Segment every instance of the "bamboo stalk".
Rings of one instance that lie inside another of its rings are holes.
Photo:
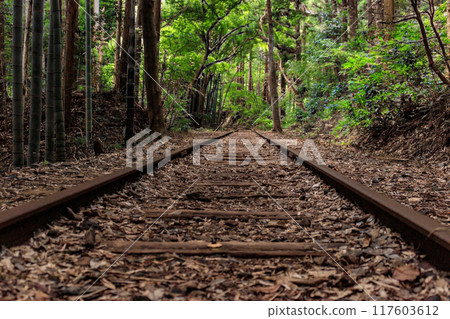
[[[90,146],[89,145],[91,139],[92,131],[92,93],[91,89],[92,65],[91,46],[92,38],[91,13],[91,0],[86,0],[85,16],[86,26],[86,77],[86,114],[86,146]]]
[[[126,113],[126,120],[125,143],[129,139],[134,135],[134,127],[135,105],[135,73],[136,67],[135,62],[136,40],[135,17],[135,7],[134,3],[132,3],[129,14],[130,14],[129,34],[128,53],[128,65],[127,76],[126,99],[127,106]]]
[[[30,119],[30,126],[28,152],[28,165],[29,165],[39,162],[40,142],[40,131],[42,107],[42,71],[43,49],[43,36],[44,14],[44,0],[34,0],[33,3],[32,40],[32,46],[31,85],[31,96]]]
[[[54,1],[52,0],[50,4],[50,17],[49,32],[48,55],[47,69],[46,86],[46,118],[45,149],[45,161],[53,163],[55,158],[54,155],[55,145],[54,136],[55,138],[54,118],[55,114],[54,109],[55,95],[54,97],[55,83],[55,55],[54,22],[55,18],[53,10]]]
[[[24,165],[24,143],[23,128],[24,124],[23,117],[24,119],[23,96],[23,72],[22,74],[23,62],[22,58],[23,50],[23,38],[22,29],[23,7],[23,0],[14,0],[13,5],[13,34],[12,57],[13,83],[13,165],[16,167],[20,167]]]
[[[54,63],[54,110],[56,137],[56,148],[55,159],[58,161],[64,161],[66,157],[65,154],[65,130],[64,113],[62,99],[62,64],[61,55],[62,51],[61,30],[61,9],[59,0],[51,0],[54,4],[53,8],[54,22],[54,52],[55,56]]]

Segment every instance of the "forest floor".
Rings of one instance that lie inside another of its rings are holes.
[[[317,147],[325,163],[330,167],[340,172],[346,176],[389,196],[421,213],[444,223],[450,225],[450,171],[448,163],[437,160],[429,161],[406,160],[387,155],[375,155],[369,150],[364,150],[348,145],[336,144],[328,134],[319,134],[313,141]],[[292,147],[301,150],[306,136],[294,131],[286,131],[282,134],[267,133],[272,137],[296,139],[298,147]]]
[[[0,300],[75,300],[83,294],[82,299],[88,300],[372,300],[440,300],[448,298],[449,276],[444,272],[438,271],[397,234],[338,194],[307,169],[291,163],[283,166],[279,163],[279,150],[265,142],[260,153],[268,165],[259,165],[253,160],[247,165],[229,165],[227,161],[202,161],[202,165],[192,165],[192,156],[175,160],[152,176],[146,175],[117,193],[102,196],[75,214],[73,219],[63,218],[54,221],[48,228],[37,233],[28,243],[5,250],[0,261],[0,274],[3,284],[0,290]],[[178,243],[199,240],[217,247],[226,242],[290,242],[310,244],[313,237],[324,245],[335,260],[321,256],[262,258],[245,258],[216,255],[206,256],[190,256],[175,254],[147,254],[136,247],[122,258],[93,286],[86,290],[120,254],[114,247],[119,244],[129,244],[142,234],[141,243]],[[277,212],[284,216],[283,209],[301,218],[300,224],[293,223],[291,219],[273,220],[247,218],[224,220],[196,217],[188,219],[168,218],[155,221],[147,212],[169,208],[176,210],[265,211]],[[259,138],[251,131],[241,131],[225,139],[225,151],[231,138],[237,139],[237,153],[241,159],[250,154],[241,141],[248,138],[254,146]],[[216,148],[208,145],[201,154],[215,154]],[[252,185],[244,187],[232,183],[245,182]],[[264,196],[263,188],[272,195]],[[336,263],[343,265],[346,273]],[[228,185],[216,185],[220,181]]]

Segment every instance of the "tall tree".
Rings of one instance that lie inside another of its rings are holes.
[[[129,26],[129,37],[128,54],[129,52],[128,61],[127,88],[126,89],[126,101],[127,105],[126,120],[125,143],[129,139],[134,135],[134,127],[135,105],[135,75],[136,65],[135,61],[136,41],[135,14],[135,8],[134,3],[131,7],[129,14],[131,22]]]
[[[141,79],[140,76],[140,72],[142,61],[141,54],[142,56],[142,19],[140,14],[136,14],[136,19],[135,23],[136,27],[136,49],[135,53],[136,61],[136,67],[137,71],[135,75],[135,88],[136,92],[135,94],[137,100],[140,92],[140,83]],[[138,0],[137,9],[138,13],[142,11],[142,0]],[[144,95],[142,91],[141,101],[145,100],[144,99]],[[144,103],[142,103],[142,107],[145,108]],[[141,89],[144,90],[144,84]]]
[[[127,52],[129,41],[129,30],[131,23],[130,12],[132,6],[135,6],[135,0],[125,0],[124,22],[122,36],[122,46],[120,59],[119,66],[119,84],[118,89],[121,95],[125,94],[127,78],[127,72],[128,52]]]
[[[102,73],[103,53],[103,32],[101,32],[102,25],[102,21],[100,13],[100,0],[93,0],[93,7],[92,9],[93,13],[92,34],[93,38],[92,43],[93,43],[93,47],[97,49],[97,63],[93,63],[92,85],[94,92],[99,92],[101,88]]]
[[[54,31],[53,29],[54,40],[54,103],[56,144],[55,161],[65,161],[65,131],[64,114],[62,96],[62,65],[61,56],[62,50],[61,31],[61,15],[60,0],[52,0],[53,7],[52,10],[52,14],[54,17]]]
[[[121,33],[122,27],[122,16],[123,0],[118,0],[117,4],[116,23],[116,40],[115,38],[116,46],[114,62],[114,87],[117,92],[119,85],[120,71],[119,73],[120,61],[120,54],[122,46],[121,37],[122,31]]]
[[[420,0],[410,0],[411,5],[415,14],[415,18],[418,23],[425,51],[430,69],[437,75],[443,84],[450,87],[450,79],[440,70],[439,66],[436,62],[434,56],[435,49],[431,47],[432,42],[430,42],[426,27],[422,18],[422,14],[420,8]],[[446,48],[442,40],[440,32],[436,28],[434,20],[435,12],[434,4],[431,0],[430,2],[428,2],[429,7],[427,12],[429,17],[430,26],[433,31],[439,45],[440,51],[440,56],[447,57]],[[450,61],[444,60],[445,66],[448,71],[450,68]]]
[[[253,91],[253,77],[252,64],[253,60],[252,49],[250,49],[249,57],[248,70],[248,91],[251,92]]]
[[[6,85],[6,68],[5,45],[5,11],[6,9],[4,0],[0,0],[0,110],[1,114],[4,114],[6,103],[7,90]]]
[[[242,60],[237,63],[237,68],[236,73],[237,71],[238,76],[236,77],[237,91],[241,91],[245,90],[245,63],[244,58],[241,54],[239,58],[240,60]],[[245,100],[242,96],[237,99],[237,103],[242,106],[246,105],[245,104]],[[204,96],[203,90],[202,89],[200,96]],[[206,83],[205,87],[208,84]]]
[[[342,25],[343,26],[345,31],[347,31],[348,27],[348,1],[350,0],[341,0],[341,5],[340,10]],[[347,42],[348,40],[348,34],[349,33],[345,32],[341,35],[341,42]]]
[[[145,82],[147,97],[147,104],[149,119],[149,125],[151,130],[162,133],[165,132],[162,104],[161,90],[159,82],[159,42],[161,23],[161,0],[143,0],[142,16],[144,51],[144,68],[146,72],[145,78],[146,78]]]
[[[274,55],[274,35],[273,24],[272,7],[271,0],[266,0],[266,10],[268,29],[268,52],[269,74],[269,99],[272,109],[273,131],[278,132],[282,131],[279,106],[278,102],[277,79],[276,65]]]
[[[206,70],[221,62],[229,61],[237,55],[240,48],[238,43],[233,38],[238,35],[243,34],[249,23],[235,23],[228,27],[225,19],[237,11],[243,0],[237,0],[229,3],[225,1],[225,8],[220,8],[220,2],[203,2],[201,11],[198,11],[196,19],[201,19],[203,23],[201,31],[195,32],[200,38],[203,45],[201,62],[195,72],[192,80],[189,86],[189,90],[193,91],[194,95],[198,85]],[[202,109],[203,105],[197,105],[196,109]],[[224,56],[220,59],[217,55]],[[237,67],[242,69],[242,64]],[[206,94],[202,91],[200,95]]]
[[[63,99],[65,124],[66,127],[70,127],[71,121],[72,97],[74,86],[76,79],[76,64],[75,59],[76,43],[75,38],[78,21],[79,10],[76,1],[72,0],[66,0],[65,38],[64,55],[64,78],[63,89],[64,95]]]
[[[23,4],[23,0],[13,0],[13,33],[12,50],[13,90],[13,165],[16,167],[20,167],[24,165],[24,145],[23,122],[24,113],[23,106],[23,79],[22,66],[23,36],[22,32]]]
[[[23,73],[24,87],[25,97],[28,97],[29,92],[28,87],[29,82],[28,75],[29,58],[31,35],[31,30],[32,10],[33,0],[28,0],[26,7],[25,27],[24,34],[24,39],[23,62]]]
[[[85,74],[86,81],[85,85],[86,103],[85,115],[86,135],[86,144],[88,147],[90,142],[92,131],[92,92],[91,88],[92,66],[92,50],[91,45],[92,37],[91,4],[91,0],[86,0],[85,14],[86,28],[86,46],[85,44],[86,52],[86,58],[85,62],[86,66],[86,76]]]
[[[269,104],[270,104],[269,93],[269,85],[268,81],[269,75],[269,68],[268,55],[267,51],[265,51],[263,52],[264,64],[264,74],[263,83],[262,94],[263,100]]]
[[[53,7],[54,5],[53,0],[51,0],[50,5],[50,19],[49,28],[48,51],[47,66],[46,89],[46,113],[45,124],[46,128],[45,135],[45,161],[53,163],[55,158],[54,156],[55,148],[55,127],[54,129],[55,121],[54,117],[55,113],[54,111],[55,97],[54,93],[55,87],[55,46],[54,27],[55,19]]]
[[[377,29],[381,29],[382,27],[383,17],[383,13],[384,1],[386,0],[371,0],[375,2],[374,7],[374,12],[375,26]]]
[[[43,47],[44,6],[44,0],[33,0],[33,7],[32,32],[32,54],[31,75],[32,79],[31,84],[31,95],[30,118],[29,138],[28,149],[28,165],[31,165],[39,161],[40,143],[40,128],[41,124],[42,102],[41,94],[42,92],[42,69]],[[23,56],[21,54],[19,58]]]
[[[370,30],[373,26],[375,17],[374,18],[375,8],[374,9],[376,0],[367,0],[367,10],[366,8],[367,14],[367,26],[369,30],[370,33],[372,31]]]
[[[393,22],[395,10],[395,7],[394,0],[385,0],[384,3],[384,8],[383,19],[385,24],[386,22],[386,28],[384,38],[385,40],[389,40],[391,38],[391,34],[393,30],[394,26]]]
[[[295,52],[295,56],[297,61],[300,61],[300,59],[302,51],[301,42],[301,38],[300,23],[299,21],[295,21],[298,23],[295,23],[295,48],[296,46]],[[298,15],[300,12],[300,0],[295,0],[294,5],[294,9],[296,14]],[[333,2],[336,6],[338,5],[334,2]],[[337,10],[337,6],[336,8],[335,10]]]
[[[358,1],[356,0],[348,0],[348,14],[349,34],[349,38],[351,39],[355,38],[357,34],[358,18]]]

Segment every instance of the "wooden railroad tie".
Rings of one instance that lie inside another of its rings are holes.
[[[235,187],[241,187],[258,186],[256,183],[248,182],[227,181],[218,181],[216,182],[204,182],[196,183],[196,186],[219,186],[228,187],[226,186]]]
[[[209,210],[191,210],[187,209],[169,210],[169,211],[158,209],[147,209],[145,212],[145,217],[167,219],[190,219],[195,217],[199,217],[215,219],[259,219],[282,220],[291,220],[293,218],[303,226],[309,226],[312,221],[307,218],[292,214],[291,213],[292,218],[284,212],[279,211],[279,212],[274,211],[270,212],[246,211],[231,211]]]
[[[238,193],[230,193],[226,195],[220,194],[210,194],[206,195],[199,192],[194,191],[186,194],[186,199],[190,200],[194,200],[210,202],[213,199],[228,199],[226,200],[234,199],[238,199],[261,198],[298,198],[301,196],[297,194],[271,194],[271,195],[260,193],[252,193],[248,194]],[[155,195],[157,196],[149,196],[145,198],[152,199],[168,199],[175,200],[178,198],[174,196]]]
[[[209,255],[224,254],[239,257],[253,258],[276,257],[293,257],[316,256],[327,256],[327,254],[319,248],[316,244],[312,243],[274,242],[242,242],[234,241],[211,243],[203,241],[190,241],[186,242],[137,242],[126,252],[129,254],[154,254],[175,253],[185,255]],[[115,253],[122,253],[130,247],[131,243],[130,241],[117,240],[106,243],[105,250]],[[330,248],[337,248],[347,245],[344,243],[332,243],[330,244],[321,244],[325,249]]]

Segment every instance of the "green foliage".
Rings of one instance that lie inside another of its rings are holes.
[[[383,40],[384,32],[367,29],[366,1],[359,1],[358,36],[350,41],[344,41],[343,35],[347,27],[344,23],[347,10],[333,11],[329,1],[301,0],[301,10],[295,12],[294,1],[286,0],[273,1],[273,11],[276,49],[275,58],[294,85],[287,88],[286,95],[279,95],[280,106],[284,112],[283,125],[286,127],[312,123],[318,118],[327,118],[338,112],[342,119],[335,132],[345,132],[354,127],[371,125],[375,120],[392,118],[406,101],[419,102],[431,91],[441,91],[442,87],[429,68],[417,22],[413,20],[396,24],[387,41]],[[221,108],[224,117],[233,116],[238,124],[253,125],[259,128],[270,128],[272,124],[270,106],[262,96],[265,77],[264,55],[266,50],[267,27],[262,18],[265,8],[265,0],[240,1],[236,0],[167,0],[162,2],[162,22],[160,46],[161,84],[163,88],[164,106],[174,131],[187,131],[192,122],[184,111],[189,104],[190,95],[195,76],[221,75],[220,92],[217,97],[217,108]],[[109,91],[113,86],[116,44],[114,39],[105,37],[107,42],[103,47],[103,64],[101,68],[101,88]],[[80,9],[77,34],[78,80],[79,89],[83,91],[85,66],[85,14]],[[102,32],[115,37],[116,0],[102,0],[101,5]],[[446,1],[436,6],[435,23],[447,49],[450,44],[446,34]],[[12,0],[6,0],[6,60],[11,60]],[[396,1],[396,16],[405,17],[413,14],[408,0]],[[428,16],[424,13],[423,17],[433,50],[437,47],[437,42],[432,30]],[[438,68],[444,71],[444,59],[433,51]],[[248,88],[250,57],[252,62],[253,91]],[[300,56],[296,57],[296,38],[304,42]],[[228,36],[217,50],[206,55],[207,50]],[[98,43],[93,49],[94,62],[98,60]],[[9,64],[7,80],[10,90],[12,79]],[[47,34],[49,20],[47,14],[44,29]],[[425,10],[428,4],[423,1],[421,10]],[[206,123],[211,115],[202,115]],[[81,7],[85,6],[85,0],[80,0]],[[232,31],[241,27],[237,33]],[[144,73],[140,70],[141,80]],[[98,33],[94,38],[101,38]]]
[[[172,127],[172,130],[175,132],[185,132],[189,131],[191,120],[188,118],[177,118],[174,123]]]
[[[102,67],[102,76],[101,80],[103,84],[104,88],[106,86],[107,88],[112,89],[114,85],[114,62],[112,62],[103,66]]]
[[[390,35],[390,40],[384,41],[380,35],[369,39],[367,31],[361,32],[358,37],[347,43],[340,43],[335,40],[340,31],[340,17],[332,17],[324,27],[311,30],[309,44],[300,61],[292,63],[291,75],[300,78],[297,88],[298,92],[303,92],[303,100],[306,110],[294,108],[288,109],[285,126],[293,125],[295,121],[304,122],[316,117],[327,117],[334,112],[339,112],[342,118],[335,132],[345,132],[352,127],[369,125],[376,119],[388,119],[396,114],[405,101],[417,102],[431,90],[441,90],[440,86],[430,71],[423,47],[420,33],[415,21],[408,21],[397,25]],[[436,23],[446,24],[444,3],[436,13]],[[444,28],[440,28],[441,35],[448,44]],[[431,35],[430,21],[425,20],[426,26]],[[324,13],[317,18],[324,20],[328,15]],[[442,69],[443,60],[436,59]]]

